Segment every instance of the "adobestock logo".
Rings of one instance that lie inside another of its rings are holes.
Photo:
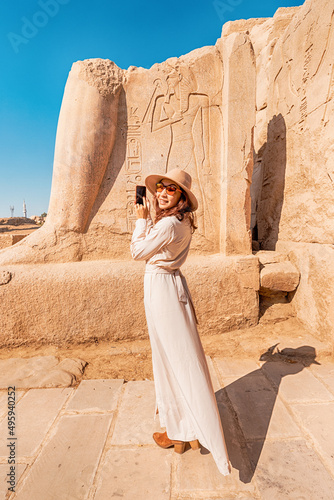
[[[21,33],[19,34],[10,31],[7,36],[15,53],[19,53],[19,48],[21,44],[25,45],[33,38],[37,35],[40,29],[45,27],[48,23],[50,18],[54,17],[58,14],[61,5],[67,5],[71,0],[39,0],[38,4],[41,10],[36,11],[30,19],[25,16],[21,18],[22,23]]]
[[[225,22],[226,18],[226,13],[227,15],[231,13],[236,9],[234,8],[238,6],[244,1],[242,0],[224,0],[226,1],[218,0],[214,0],[213,5],[221,21],[221,22]]]

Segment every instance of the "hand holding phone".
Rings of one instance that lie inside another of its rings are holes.
[[[146,186],[142,186],[138,185],[136,187],[136,204],[140,204],[143,205],[143,198],[146,198]]]
[[[148,200],[146,198],[146,187],[144,186],[136,186],[136,202],[135,207],[137,219],[142,219],[140,218],[147,219],[148,217],[150,208]]]

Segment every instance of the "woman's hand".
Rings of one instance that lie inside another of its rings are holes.
[[[150,210],[150,205],[148,199],[147,201],[145,197],[143,197],[143,205],[139,204],[137,204],[136,203],[135,208],[137,219],[142,219],[140,218],[146,219],[148,218]]]

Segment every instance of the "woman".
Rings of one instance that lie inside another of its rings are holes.
[[[144,182],[154,197],[156,211],[155,224],[150,220],[149,205],[144,198],[144,204],[135,206],[137,220],[131,243],[131,252],[134,260],[146,260],[144,284],[144,301],[152,352],[152,360],[156,394],[156,402],[155,415],[158,409],[161,427],[166,427],[166,433],[153,433],[153,438],[158,445],[164,448],[174,446],[176,452],[183,453],[187,441],[194,450],[199,447],[198,441],[211,452],[219,470],[224,475],[228,475],[231,471],[218,409],[212,384],[203,348],[197,331],[195,311],[185,279],[179,269],[187,257],[193,232],[196,228],[193,213],[198,208],[198,202],[191,190],[191,176],[186,172],[177,168],[168,172],[166,178],[159,175],[149,175]]]

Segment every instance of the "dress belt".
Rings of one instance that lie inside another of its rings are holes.
[[[190,292],[187,285],[185,278],[179,269],[174,270],[170,270],[163,268],[146,266],[145,273],[150,274],[167,274],[175,276],[175,281],[177,289],[179,301],[187,304],[189,298],[190,304],[192,308],[197,325],[198,321],[196,314],[195,309]]]

